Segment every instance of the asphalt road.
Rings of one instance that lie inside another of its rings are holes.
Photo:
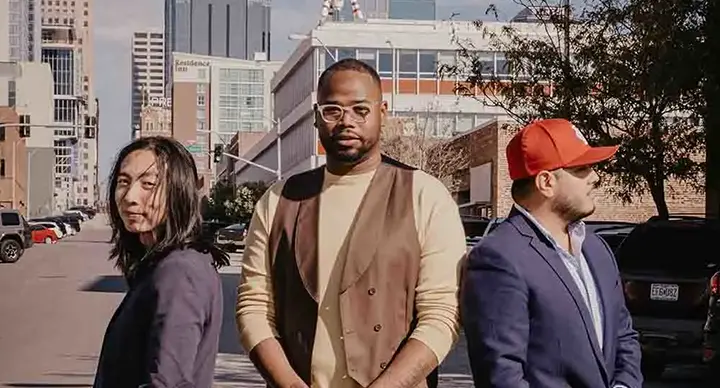
[[[107,258],[109,231],[99,216],[83,225],[83,231],[75,236],[66,238],[54,245],[39,244],[28,250],[17,264],[0,264],[0,387],[91,387],[99,350],[106,325],[124,293],[124,282]],[[240,347],[235,328],[233,309],[239,270],[237,266],[222,270],[225,298],[225,314],[216,371],[215,387],[266,387]],[[441,387],[460,388],[472,386],[466,354],[464,337],[441,367]],[[648,388],[698,387],[698,369],[686,367],[673,367],[666,374],[666,381],[646,384]],[[233,263],[239,264],[239,255],[233,255]]]

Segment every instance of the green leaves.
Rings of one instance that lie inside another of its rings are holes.
[[[215,220],[234,223],[237,222],[249,222],[252,216],[255,205],[269,187],[263,181],[255,182],[246,182],[236,187],[232,183],[224,181],[218,181],[212,189],[205,208],[204,217],[207,220]]]
[[[591,143],[598,145],[620,144],[621,148],[614,160],[598,167],[621,201],[629,202],[639,194],[651,192],[660,215],[668,213],[664,191],[667,180],[698,182],[704,169],[705,144],[701,116],[704,108],[701,33],[702,21],[697,0],[597,0],[586,4],[569,18],[562,7],[543,13],[542,9],[554,5],[542,0],[514,0],[530,9],[541,22],[534,27],[525,23],[514,23],[506,28],[493,31],[486,29],[493,51],[503,52],[510,64],[506,75],[493,74],[483,70],[480,52],[459,38],[455,40],[459,47],[459,65],[442,67],[441,74],[468,83],[458,91],[493,107],[499,107],[522,124],[541,118],[564,117],[574,122]]]

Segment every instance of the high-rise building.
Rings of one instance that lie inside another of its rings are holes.
[[[270,0],[165,0],[165,66],[166,82],[170,83],[171,69],[170,57],[173,52],[187,53],[219,57],[254,60],[258,57],[257,53],[264,53],[261,57],[270,60]]]
[[[40,56],[40,47],[41,23],[39,22],[41,17],[40,9],[37,5],[40,0],[7,0],[8,13],[7,11],[8,23],[7,23],[9,43],[9,57],[10,61],[23,62],[27,62],[39,60]]]
[[[168,108],[164,98],[165,83],[163,66],[165,62],[164,57],[164,34],[159,31],[138,31],[133,34],[132,43],[132,94],[131,98],[132,114],[132,127],[135,131],[140,125],[142,108],[150,105]]]
[[[93,22],[91,4],[91,0],[41,0],[42,43],[41,60],[51,66],[54,81],[53,100],[53,113],[55,161],[55,175],[54,182],[56,198],[56,211],[75,205],[93,205],[96,199],[97,181],[97,128],[92,126],[98,114],[98,109],[92,86],[93,74],[92,70],[93,46],[91,30]]]

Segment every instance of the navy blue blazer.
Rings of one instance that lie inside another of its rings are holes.
[[[603,388],[619,386],[642,388],[643,379],[640,369],[641,352],[637,334],[626,306],[618,269],[612,253],[606,243],[594,233],[588,233],[583,244],[583,253],[594,276],[603,311],[604,343],[601,351],[594,329],[590,313],[577,286],[552,244],[533,223],[517,210],[513,210],[508,218],[470,252],[463,277],[461,296],[462,322],[468,344],[468,352],[476,387],[511,388],[562,388]]]

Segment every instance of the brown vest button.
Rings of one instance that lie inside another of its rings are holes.
[[[381,329],[383,327],[379,324],[378,324],[374,326],[374,330],[375,332],[379,332]]]
[[[381,369],[385,369],[387,367],[387,363],[386,362],[382,362],[380,365],[380,366]]]
[[[368,294],[372,296],[373,295],[376,293],[376,289],[375,288],[371,288],[368,290]]]

